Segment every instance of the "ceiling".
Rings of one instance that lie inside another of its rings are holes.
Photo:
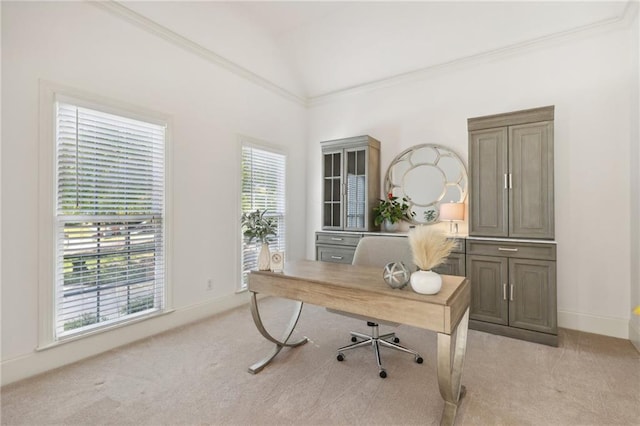
[[[375,2],[275,1],[223,2],[205,1],[119,1],[120,5],[193,42],[245,70],[303,99],[312,99],[343,90],[368,84],[499,50],[512,48],[620,20],[632,2],[626,1],[572,1],[566,2],[550,1],[534,2],[526,1],[494,2],[472,1]]]

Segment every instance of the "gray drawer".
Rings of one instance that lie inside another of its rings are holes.
[[[316,244],[322,244],[344,246],[356,247],[358,243],[361,238],[361,234],[352,234],[330,233],[316,233]]]
[[[465,245],[465,239],[457,238],[454,239],[455,243],[456,241],[456,246],[452,249],[452,253],[460,253],[464,254],[466,250]]]
[[[320,261],[351,264],[353,260],[353,257],[355,252],[355,248],[340,247],[332,246],[317,246],[317,254],[316,259]]]
[[[546,260],[556,260],[556,244],[520,242],[494,241],[483,241],[468,239],[466,243],[466,249],[467,255],[485,255],[507,257]]]
[[[433,270],[437,273],[443,275],[466,276],[466,256],[462,253],[451,253],[444,261],[444,262]]]

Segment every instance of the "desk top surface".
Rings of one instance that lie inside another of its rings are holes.
[[[384,282],[382,268],[366,266],[304,260],[285,263],[284,273],[275,273],[267,271],[252,271],[249,277],[249,291],[283,297],[380,319],[408,324],[439,331],[450,332],[470,304],[470,289],[469,280],[465,277],[442,275],[442,287],[439,293],[432,295],[416,294],[409,285],[402,289],[393,289]]]
[[[383,268],[367,266],[314,261],[300,260],[302,261],[289,262],[285,264],[284,273],[275,273],[267,271],[252,271],[251,274],[262,275],[272,275],[285,280],[303,279],[308,282],[342,287],[403,298],[440,305],[449,305],[453,297],[467,278],[459,276],[442,275],[442,288],[436,295],[425,295],[414,292],[409,284],[402,289],[393,289],[383,280]]]

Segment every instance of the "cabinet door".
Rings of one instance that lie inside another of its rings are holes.
[[[367,183],[367,148],[345,149],[344,180],[345,178],[345,230],[367,230],[367,225],[368,213],[367,208],[368,204]]]
[[[508,259],[503,257],[467,255],[467,275],[470,279],[471,283],[471,295],[470,318],[472,319],[506,325],[508,324],[508,302],[506,297],[508,273]]]
[[[452,253],[445,259],[444,263],[435,268],[434,271],[440,274],[444,275],[465,276],[466,268],[465,259],[465,255],[460,253]]]
[[[343,164],[342,157],[342,150],[337,151],[323,153],[323,229],[342,229],[342,168]]]
[[[556,334],[557,330],[556,285],[555,279],[556,275],[556,263],[552,261],[546,261],[526,259],[509,259],[509,280],[510,286],[509,297],[510,301],[509,312],[509,324],[513,327]]]
[[[553,127],[551,122],[542,122],[509,127],[509,184],[510,188],[509,201],[509,233],[510,237],[533,238],[554,238],[553,198],[554,194],[553,153]]]
[[[470,132],[469,137],[471,196],[469,207],[470,213],[469,234],[476,236],[486,236],[503,237],[508,236],[508,202],[507,175],[508,171],[507,146],[507,127],[494,129],[481,130]]]

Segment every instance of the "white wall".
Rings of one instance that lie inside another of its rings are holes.
[[[239,177],[237,133],[277,144],[288,152],[288,183],[289,215],[289,257],[314,256],[313,232],[320,229],[320,140],[368,133],[382,141],[382,172],[397,153],[411,145],[430,142],[447,145],[467,159],[466,118],[552,104],[556,105],[556,211],[560,326],[623,337],[632,321],[629,317],[629,298],[640,303],[640,231],[636,222],[640,208],[639,148],[637,14],[633,26],[569,41],[557,42],[518,53],[469,62],[430,73],[423,78],[372,91],[336,97],[308,111],[189,52],[144,31],[102,9],[83,2],[2,2],[2,118],[1,187],[2,191],[1,350],[3,384],[130,342],[245,302],[245,295],[236,295],[238,215],[236,181]],[[173,123],[173,242],[172,281],[175,312],[148,321],[36,353],[38,310],[38,79],[44,79],[170,115]],[[214,291],[206,292],[206,279],[214,278]],[[629,52],[636,56],[631,66]]]
[[[288,152],[287,188],[290,212],[305,205],[306,110],[195,55],[142,30],[102,9],[85,2],[2,2],[2,9],[2,318],[2,379],[5,383],[82,358],[245,302],[247,295],[236,295],[239,234],[238,181],[240,177],[237,133],[277,144]],[[36,352],[38,313],[38,96],[39,78],[171,115],[173,127],[173,205],[172,286],[175,313],[52,349]],[[289,258],[304,255],[306,222],[304,214],[290,214],[287,222]],[[214,291],[206,291],[206,280],[213,277]]]
[[[631,200],[631,284],[631,310],[640,305],[640,33],[639,14],[637,9],[631,32],[632,36],[631,54],[632,64],[631,107],[631,153],[630,157],[631,183],[631,190],[630,194]],[[630,327],[630,338],[640,352],[640,314],[631,316]]]
[[[628,338],[630,283],[630,108],[631,72],[630,60],[631,38],[628,24],[613,29],[604,30],[563,41],[553,41],[527,50],[469,61],[437,70],[417,78],[386,87],[332,97],[310,109],[308,205],[309,219],[307,254],[313,254],[313,231],[320,229],[320,141],[353,135],[368,134],[380,140],[382,176],[392,158],[402,150],[416,144],[433,143],[449,146],[466,160],[468,155],[466,118],[555,104],[555,195],[559,326]]]

